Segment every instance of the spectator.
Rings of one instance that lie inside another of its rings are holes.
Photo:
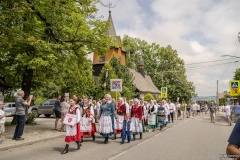
[[[64,128],[65,126],[63,122],[65,117],[65,115],[66,115],[68,111],[70,106],[69,105],[66,101],[66,97],[65,99],[62,95],[60,102],[61,110],[61,119],[62,123],[61,130],[62,132],[66,130]]]
[[[61,117],[61,109],[60,102],[61,96],[58,96],[56,101],[55,102],[54,107],[56,120],[55,121],[55,130],[57,130],[57,128],[58,122]]]
[[[23,98],[25,94],[23,90],[19,90],[18,93],[18,97],[15,102],[16,108],[16,115],[17,123],[13,138],[13,140],[24,140],[24,138],[22,138],[23,130],[24,130],[25,120],[25,114],[26,106],[30,106],[32,98],[32,95],[29,96],[29,100],[25,102]]]
[[[229,126],[233,125],[232,124],[231,117],[231,108],[229,104],[228,103],[225,107],[226,118],[227,118]]]
[[[1,100],[0,103],[0,144],[2,144],[2,135],[5,131],[5,120],[6,118],[5,117],[9,114],[4,114],[6,113],[2,110],[3,106],[3,102]]]
[[[226,154],[230,156],[228,157],[231,157],[231,155],[235,155],[233,156],[237,155],[240,156],[240,149],[239,151],[240,145],[240,137],[239,139],[240,133],[240,120],[238,120],[228,140],[229,143],[226,150]],[[233,157],[235,158],[237,157]]]
[[[234,122],[238,120],[240,117],[240,106],[238,102],[237,102],[235,106],[234,105],[233,109],[235,120]]]

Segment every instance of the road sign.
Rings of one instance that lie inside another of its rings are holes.
[[[239,94],[239,85],[240,81],[236,80],[232,80],[229,82],[230,88],[230,96],[238,96]]]
[[[162,87],[161,90],[161,98],[167,98],[167,87]]]

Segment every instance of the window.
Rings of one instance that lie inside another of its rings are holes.
[[[15,104],[12,104],[12,107],[16,107]]]
[[[55,100],[51,100],[49,104],[50,105],[54,105],[55,104]]]
[[[100,62],[104,62],[105,60],[105,56],[101,56],[100,58]]]
[[[50,100],[48,100],[42,103],[44,104],[41,105],[45,106],[49,104]]]

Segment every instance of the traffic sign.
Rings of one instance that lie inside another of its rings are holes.
[[[229,82],[230,88],[230,96],[238,96],[239,94],[239,85],[240,81],[236,80],[232,80]]]
[[[167,98],[167,87],[162,87],[161,90],[161,98]]]

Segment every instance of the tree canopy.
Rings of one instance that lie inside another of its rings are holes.
[[[154,43],[150,44],[147,42],[138,38],[133,38],[125,35],[123,39],[123,45],[126,50],[128,54],[127,61],[127,66],[136,70],[137,70],[137,65],[141,57],[143,59],[145,67],[145,71],[152,79],[154,83],[159,89],[164,86],[168,87],[168,98],[176,101],[178,96],[182,100],[189,100],[195,93],[195,87],[191,81],[190,83],[187,79],[186,72],[183,59],[179,58],[177,51],[175,50],[169,45],[166,47],[162,47],[158,44]]]
[[[81,0],[28,0],[24,1],[18,0],[1,0],[0,5],[0,86],[2,90],[10,88],[13,89],[22,88],[28,96],[31,89],[38,90],[49,85],[62,86],[56,89],[58,93],[65,92],[75,93],[80,91],[80,94],[87,94],[93,92],[94,82],[92,75],[91,62],[87,59],[87,55],[93,52],[100,54],[106,53],[107,49],[112,46],[110,38],[106,36],[108,23],[95,18],[94,15],[97,10],[94,0],[83,1]]]

